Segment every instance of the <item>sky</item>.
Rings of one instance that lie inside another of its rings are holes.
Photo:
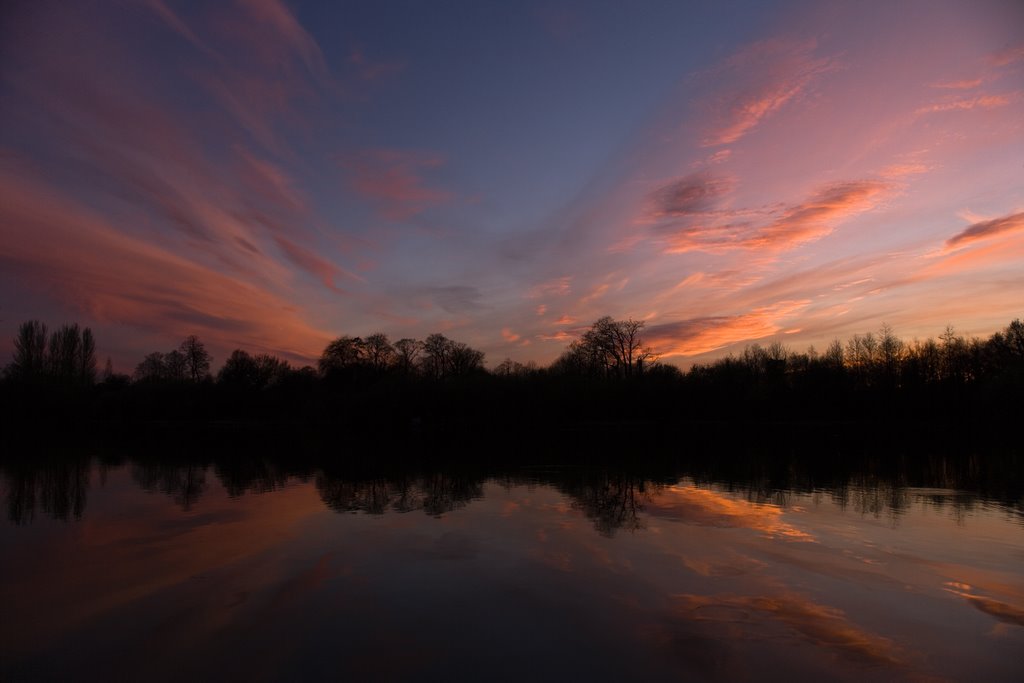
[[[331,338],[385,332],[393,340],[439,332],[485,351],[491,367],[505,358],[547,364],[601,315],[645,320],[646,340],[665,362],[685,367],[776,340],[798,351],[889,325],[904,339],[936,337],[950,324],[963,334],[985,337],[1024,313],[1024,3],[1009,1],[807,2],[375,2],[111,0],[72,3],[13,0],[0,8],[0,358],[9,359],[17,326],[27,319],[91,326],[101,355],[126,373],[148,352],[173,348],[187,335],[198,334],[219,364],[235,347],[311,364]]]

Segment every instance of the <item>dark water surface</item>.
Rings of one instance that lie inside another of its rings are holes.
[[[676,464],[647,472],[598,466],[483,468],[423,467],[385,472],[280,467],[265,459],[201,461],[48,457],[1,466],[5,509],[0,525],[0,680],[298,680],[913,680],[1024,681],[1024,515],[1016,475],[987,472],[985,461],[911,463],[917,474],[898,467],[852,467],[828,475],[783,463],[752,473]]]

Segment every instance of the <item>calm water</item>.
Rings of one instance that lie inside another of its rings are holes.
[[[968,463],[959,470],[974,473],[970,490],[918,484],[897,472],[866,474],[852,469],[837,477],[802,476],[783,466],[770,476],[708,476],[682,466],[647,474],[627,474],[594,467],[530,468],[467,472],[457,469],[381,474],[331,474],[315,467],[290,473],[264,461],[181,463],[50,459],[44,464],[2,467],[5,510],[0,526],[0,679],[291,680],[309,678],[364,680],[925,680],[1024,681],[1024,516],[1018,490],[976,475],[983,466]],[[941,463],[924,481],[958,482]]]

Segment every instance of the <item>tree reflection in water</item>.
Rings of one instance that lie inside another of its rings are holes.
[[[511,464],[492,463],[485,467],[472,458],[431,465],[390,463],[388,468],[375,468],[364,461],[344,467],[335,462],[326,465],[275,456],[225,452],[194,458],[180,455],[126,459],[134,482],[144,490],[166,494],[187,511],[208,491],[212,475],[231,497],[272,492],[294,481],[313,481],[322,501],[333,511],[378,514],[420,511],[433,516],[445,515],[483,497],[485,482],[548,485],[558,490],[605,535],[644,529],[644,506],[665,487],[685,479],[700,487],[713,485],[755,502],[787,507],[794,495],[828,496],[841,507],[863,514],[889,517],[894,525],[914,501],[951,509],[954,515],[964,515],[985,500],[999,503],[1012,514],[1024,518],[1024,501],[1020,463],[1014,455],[893,457],[837,458],[828,463],[823,458],[724,456],[649,459],[648,464],[634,463],[626,467],[605,462],[533,469]],[[63,522],[80,518],[85,510],[92,476],[103,477],[108,468],[121,464],[122,458],[49,453],[31,457],[23,453],[0,464],[8,520],[16,524],[30,523],[38,511]]]

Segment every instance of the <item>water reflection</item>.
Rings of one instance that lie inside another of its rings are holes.
[[[375,514],[420,511],[436,517],[465,506],[482,497],[484,482],[495,479],[509,486],[524,484],[550,485],[567,496],[599,532],[610,537],[620,530],[641,531],[651,498],[667,490],[680,496],[676,484],[684,480],[701,489],[714,485],[755,505],[755,517],[790,507],[795,496],[826,497],[842,509],[889,520],[895,525],[915,502],[945,511],[959,519],[985,505],[995,505],[1024,525],[1024,476],[1014,457],[992,457],[983,465],[973,456],[900,459],[880,466],[878,458],[834,463],[804,458],[772,463],[767,472],[764,463],[698,459],[656,460],[654,466],[580,465],[534,469],[513,465],[468,466],[463,459],[426,469],[419,465],[392,465],[386,470],[321,464],[235,454],[195,459],[179,457],[128,459],[132,478],[142,490],[168,495],[184,510],[190,510],[206,491],[212,475],[231,497],[277,491],[292,482],[314,481],[323,503],[335,511]],[[80,519],[86,507],[92,474],[91,457],[50,455],[33,459],[22,457],[0,463],[0,480],[4,485],[8,519],[16,524],[30,523],[39,511],[57,520]],[[98,457],[95,474],[100,478],[123,457]],[[700,507],[714,502],[692,498],[709,494],[691,492],[689,501],[676,500],[677,507]],[[717,511],[724,519],[744,516],[736,509]],[[667,514],[663,500],[653,514]]]
[[[42,457],[33,461],[17,461],[0,466],[0,478],[6,490],[7,517],[17,525],[33,521],[37,509],[57,520],[80,519],[85,509],[91,474],[91,458]]]
[[[316,474],[316,486],[321,498],[328,507],[339,512],[360,512],[379,515],[388,511],[401,512],[422,511],[435,517],[465,506],[472,500],[481,498],[483,479],[476,475],[465,475],[442,473],[411,475],[398,474],[388,478],[380,476],[363,478],[356,475],[350,477],[322,472]]]
[[[536,469],[499,463],[480,457],[441,461],[425,458],[389,468],[343,458],[300,459],[226,452],[45,457],[0,464],[8,520],[0,522],[0,597],[10,618],[0,619],[0,679],[63,680],[85,670],[128,679],[147,671],[157,678],[287,680],[348,675],[362,680],[607,678],[713,680],[838,680],[949,679],[1020,680],[1019,648],[1024,647],[1024,528],[1015,459],[995,457],[975,462],[931,456],[894,463],[877,457],[824,464],[820,459],[644,458],[645,465],[613,466],[592,460]]]

